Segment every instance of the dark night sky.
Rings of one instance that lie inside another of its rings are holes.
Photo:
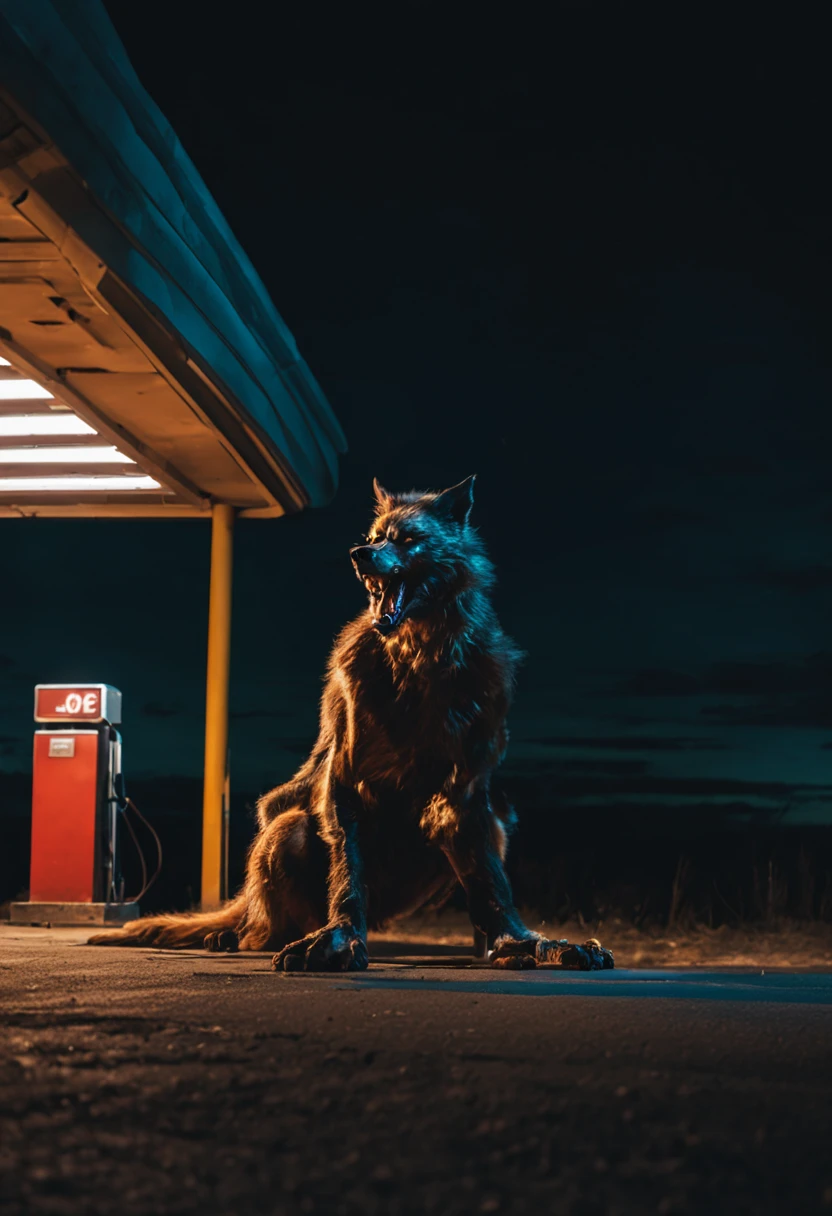
[[[289,774],[313,735],[320,675],[333,633],[362,603],[345,551],[366,526],[373,474],[392,487],[439,486],[479,473],[477,520],[498,564],[502,619],[528,653],[513,720],[512,764],[569,783],[573,798],[678,805],[695,796],[791,807],[795,819],[832,820],[832,411],[830,407],[830,212],[826,40],[802,18],[741,7],[732,26],[718,10],[572,4],[507,8],[404,3],[393,7],[242,5],[216,22],[198,5],[110,0],[107,6],[142,81],[167,116],[249,254],[341,419],[351,445],[332,507],[275,523],[242,522],[237,530],[231,759],[235,786],[253,791]],[[28,764],[31,685],[66,678],[110,681],[124,689],[128,773],[193,775],[201,770],[208,529],[200,523],[5,522],[0,748],[7,771]]]

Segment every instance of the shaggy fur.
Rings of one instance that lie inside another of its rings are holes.
[[[491,788],[491,775],[507,749],[506,719],[521,653],[500,627],[489,596],[495,576],[482,542],[470,523],[474,478],[443,492],[390,494],[375,482],[376,516],[365,542],[351,550],[352,565],[369,594],[369,608],[342,630],[331,654],[321,706],[319,735],[311,754],[292,780],[260,798],[258,806],[259,831],[250,850],[245,884],[239,896],[217,913],[142,918],[117,933],[91,938],[95,943],[181,947],[204,944],[210,949],[274,950],[276,967],[336,970],[363,969],[367,964],[366,930],[443,898],[458,880],[467,893],[472,922],[492,946],[506,942],[541,958],[541,940],[524,926],[515,909],[503,864],[512,818],[510,808]]]

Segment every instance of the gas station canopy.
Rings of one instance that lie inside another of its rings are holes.
[[[337,455],[346,448],[340,426],[256,273],[165,119],[142,87],[99,0],[0,0],[0,516],[210,516],[212,505],[227,504],[241,515],[274,516],[329,502],[337,483]]]

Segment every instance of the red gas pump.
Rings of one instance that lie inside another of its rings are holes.
[[[35,686],[35,721],[41,725],[34,736],[30,902],[11,904],[11,920],[16,923],[87,924],[121,923],[139,916],[138,902],[125,902],[119,867],[117,823],[125,802],[122,768],[122,739],[116,727],[121,721],[121,691],[105,684],[47,685]]]

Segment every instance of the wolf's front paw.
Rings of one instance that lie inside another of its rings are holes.
[[[614,969],[614,957],[612,951],[605,949],[597,939],[590,939],[581,944],[571,943],[566,939],[550,940],[542,938],[518,940],[505,938],[497,941],[489,956],[492,967],[507,969],[527,969],[539,966],[588,971]]]
[[[368,965],[368,952],[366,944],[353,926],[345,924],[327,926],[284,948],[273,956],[272,969],[287,971],[354,971],[365,970]]]
[[[505,937],[498,938],[488,956],[491,966],[495,968],[515,970],[536,968],[537,962],[537,947],[543,940],[536,936],[523,939]]]
[[[603,947],[597,939],[593,938],[579,944],[569,942],[565,939],[550,941],[543,939],[538,943],[537,960],[539,965],[584,971],[614,969],[614,957],[612,951]]]

